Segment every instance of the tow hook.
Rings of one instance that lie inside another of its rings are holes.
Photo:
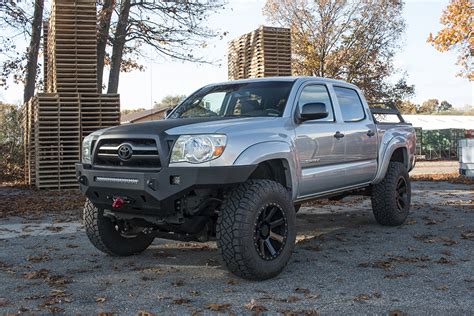
[[[117,209],[122,207],[125,202],[124,199],[118,196],[116,197],[114,197],[113,200],[112,204],[112,208]]]
[[[112,200],[112,208],[115,209],[121,208],[124,204],[132,204],[136,201],[134,199],[124,196],[125,197],[117,196],[107,196],[107,197],[108,200]]]

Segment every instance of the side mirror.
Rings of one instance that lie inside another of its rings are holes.
[[[329,114],[326,108],[326,104],[321,102],[316,102],[314,103],[307,103],[305,104],[301,107],[301,111],[299,115],[300,120],[303,121],[311,120],[320,119],[328,117]]]

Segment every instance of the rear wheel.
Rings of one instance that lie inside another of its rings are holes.
[[[126,223],[112,220],[111,218],[104,216],[104,211],[96,207],[87,199],[83,213],[84,223],[87,236],[93,245],[99,250],[110,255],[119,256],[127,256],[143,252],[153,241],[154,237],[150,235],[144,234],[141,230],[137,230],[130,226]]]
[[[378,223],[382,225],[393,226],[397,226],[403,224],[409,214],[411,199],[411,186],[408,173],[404,165],[399,162],[390,162],[385,178],[378,184],[374,185],[372,189],[372,207],[374,216]]]
[[[219,247],[226,265],[231,272],[243,278],[255,280],[263,280],[276,276],[283,270],[290,258],[293,250],[296,236],[295,227],[295,212],[290,193],[281,184],[268,180],[251,180],[236,188],[222,206],[217,223],[217,238]]]

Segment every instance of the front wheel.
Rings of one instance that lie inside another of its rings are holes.
[[[154,237],[150,235],[145,234],[141,231],[133,232],[133,228],[123,226],[127,224],[114,221],[111,218],[104,216],[104,211],[96,207],[87,199],[83,212],[84,224],[87,236],[93,245],[99,250],[110,255],[117,256],[128,256],[143,252],[153,241]]]
[[[254,280],[263,280],[271,278],[277,275],[283,270],[290,258],[293,251],[296,237],[295,224],[295,212],[290,193],[281,184],[268,180],[251,180],[236,188],[222,206],[217,223],[217,242],[226,265],[231,272],[243,278]]]
[[[411,199],[411,186],[408,172],[403,164],[398,162],[390,162],[387,172],[383,180],[379,183],[373,186],[371,199],[373,212],[375,218],[379,224],[389,226],[397,226],[403,224],[409,214]]]

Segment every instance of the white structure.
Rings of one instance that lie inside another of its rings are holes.
[[[474,139],[463,139],[459,141],[459,152],[460,172],[462,174],[470,177],[474,177]]]
[[[410,123],[416,128],[421,128],[424,130],[457,129],[461,129],[474,130],[474,116],[448,115],[406,115],[404,114],[402,115],[406,122]]]

